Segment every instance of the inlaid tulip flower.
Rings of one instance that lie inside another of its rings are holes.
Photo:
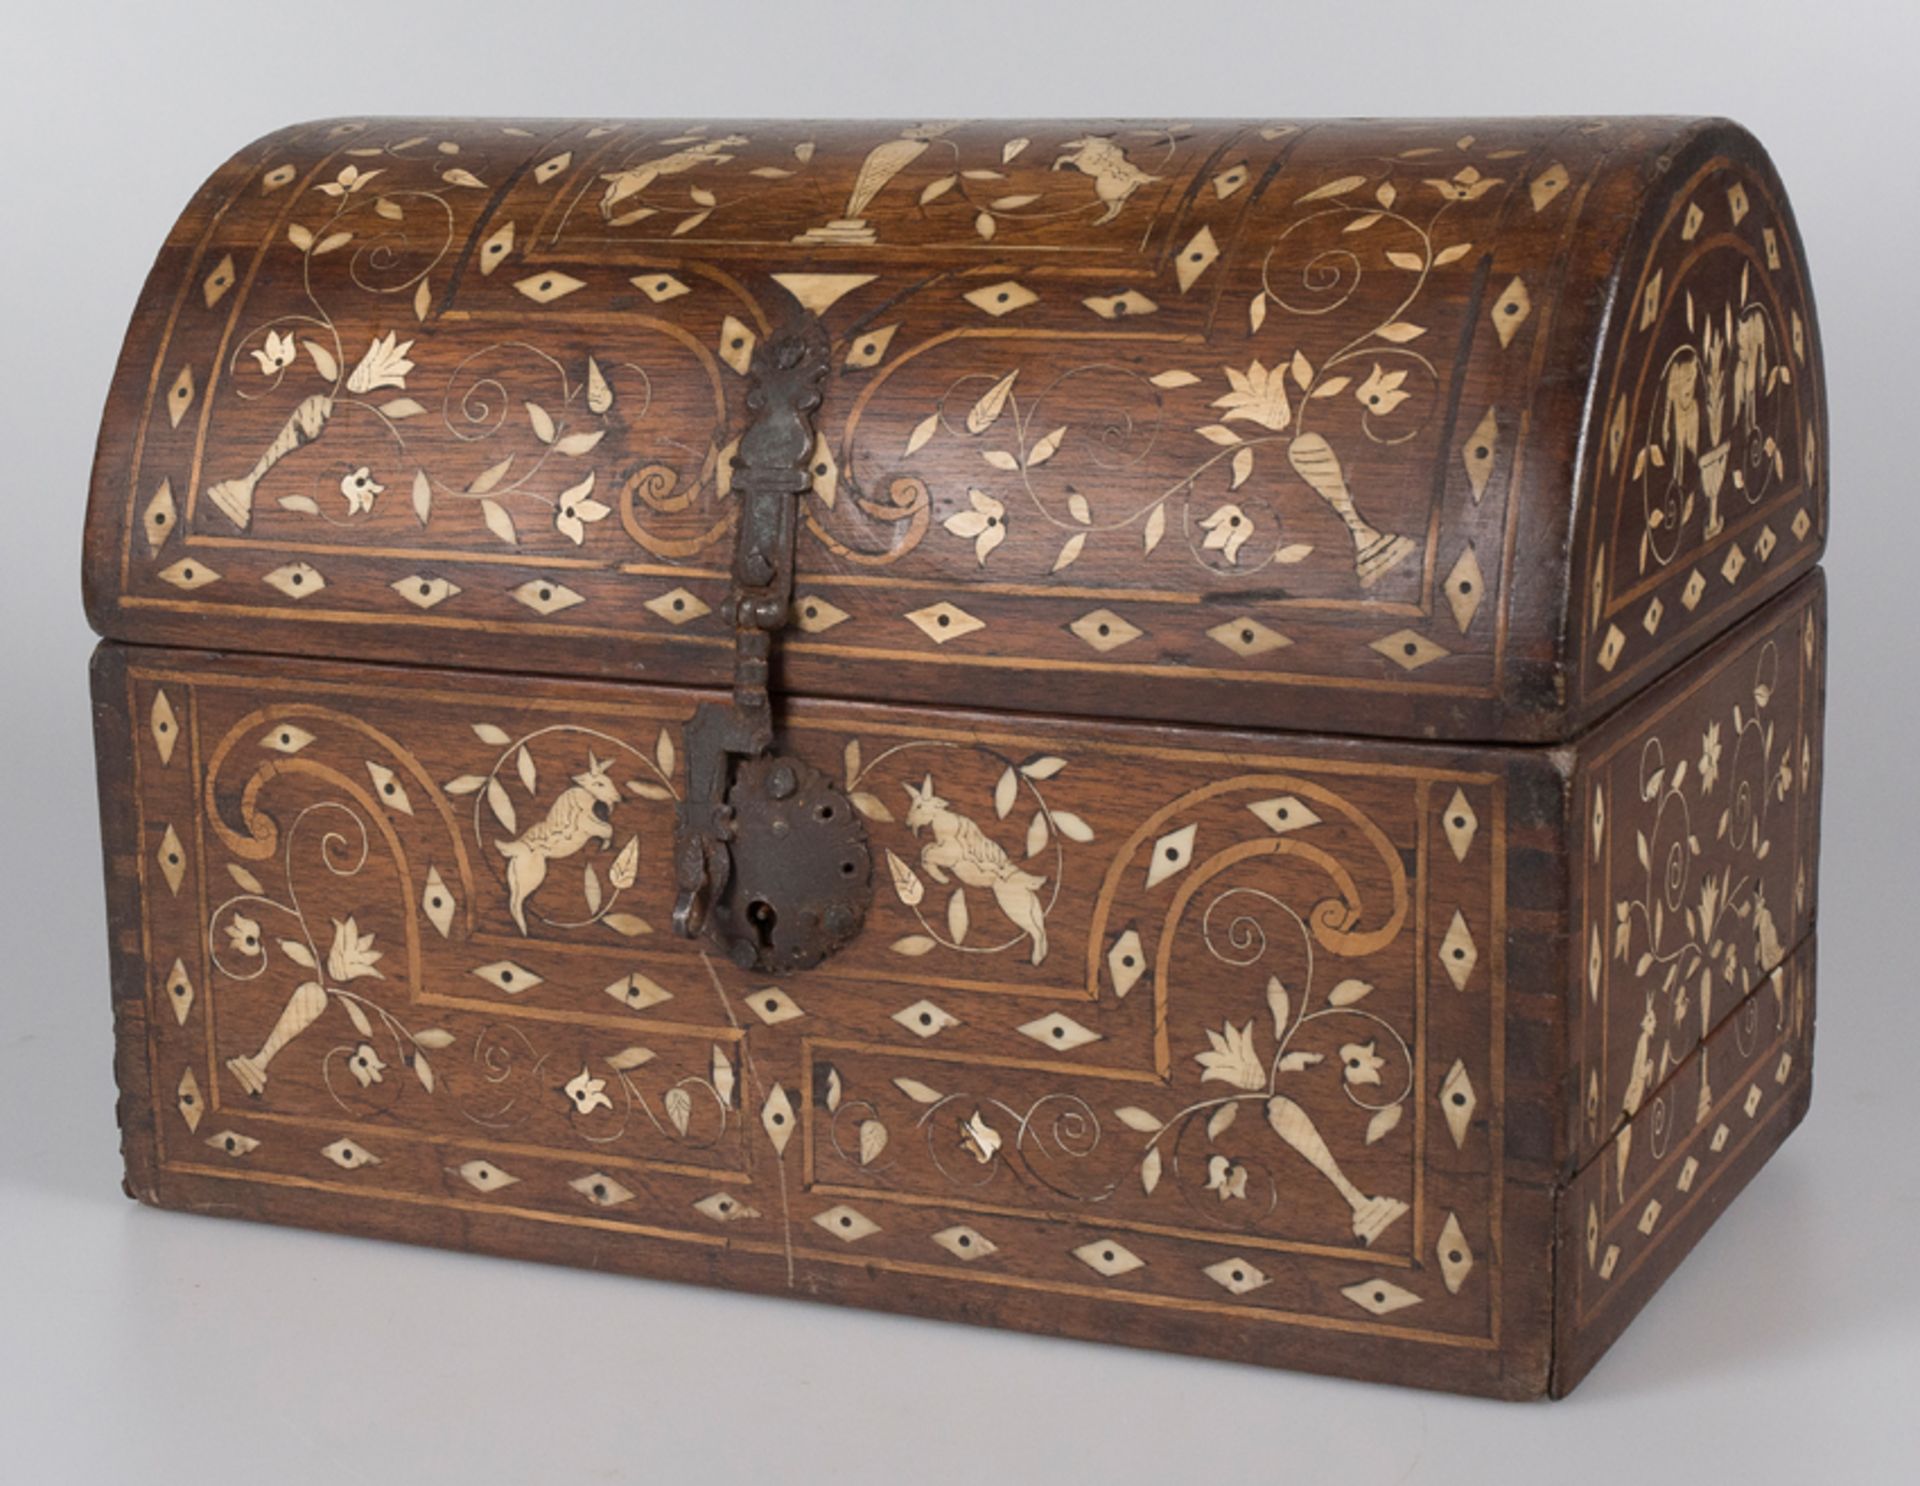
[[[1254,1024],[1250,1021],[1243,1027],[1236,1028],[1231,1022],[1226,1023],[1222,1032],[1206,1031],[1211,1050],[1195,1054],[1195,1060],[1203,1067],[1201,1082],[1219,1080],[1251,1092],[1263,1089],[1267,1086],[1267,1071],[1258,1055],[1253,1036]]]
[[[265,376],[275,376],[292,364],[298,353],[297,343],[292,335],[269,330],[262,346],[252,350],[251,354],[258,364],[261,374]]]
[[[372,512],[376,497],[383,493],[386,487],[374,479],[368,466],[363,465],[349,472],[341,478],[339,488],[347,503],[349,515]]]
[[[1354,397],[1371,413],[1382,416],[1389,414],[1411,395],[1401,389],[1407,374],[1405,370],[1386,371],[1376,362],[1369,375],[1355,390]]]
[[[404,388],[407,375],[413,371],[415,363],[407,358],[414,342],[397,343],[397,332],[390,333],[373,341],[348,378],[347,391],[362,394],[383,388]]]
[[[344,983],[361,977],[384,978],[374,966],[383,953],[372,948],[375,936],[371,931],[361,936],[351,915],[344,921],[334,920],[334,937],[328,954],[327,971],[334,981]]]
[[[1220,507],[1198,523],[1206,534],[1202,549],[1220,551],[1229,565],[1236,565],[1239,552],[1253,532],[1252,518],[1235,502]]]
[[[589,1115],[600,1108],[612,1108],[613,1101],[605,1094],[606,1080],[592,1077],[589,1069],[583,1066],[582,1070],[564,1086],[564,1092],[581,1115]]]
[[[1244,374],[1231,367],[1223,368],[1232,390],[1213,401],[1212,406],[1225,409],[1223,421],[1247,420],[1275,432],[1286,429],[1292,419],[1286,394],[1284,368],[1270,370],[1256,359]]]
[[[256,921],[243,915],[236,914],[226,924],[226,933],[234,948],[250,957],[260,952],[260,927]]]
[[[348,1060],[349,1071],[363,1089],[375,1083],[383,1082],[382,1077],[387,1067],[370,1044],[362,1042],[356,1048]]]
[[[1244,1200],[1246,1196],[1247,1171],[1244,1166],[1230,1161],[1227,1157],[1216,1154],[1209,1159],[1206,1190],[1215,1193],[1222,1202],[1232,1199]]]

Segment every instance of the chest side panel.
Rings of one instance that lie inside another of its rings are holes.
[[[127,945],[117,990],[130,1181],[163,1206],[211,1201],[275,1219],[1477,1391],[1537,1393],[1545,1383],[1557,999],[1549,958],[1562,930],[1551,875],[1508,866],[1555,859],[1558,792],[1542,759],[810,704],[789,718],[792,747],[843,782],[871,834],[878,880],[864,935],[825,966],[775,984],[750,978],[668,934],[671,824],[692,694],[109,651],[98,671],[115,893]]]

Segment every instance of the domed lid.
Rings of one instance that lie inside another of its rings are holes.
[[[818,320],[832,355],[794,554],[796,604],[775,680],[790,693],[1378,735],[1517,742],[1562,739],[1693,652],[1817,560],[1825,529],[1825,418],[1819,348],[1797,234],[1773,170],[1752,137],[1722,121],[1615,119],[1432,122],[725,124],[366,120],[299,125],[250,145],[211,178],[170,233],[137,307],[103,419],[87,532],[88,611],[103,634],[130,641],[706,685],[728,682],[734,633],[723,617],[737,501],[729,486],[754,349],[787,325]]]

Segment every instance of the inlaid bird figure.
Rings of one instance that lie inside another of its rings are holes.
[[[1124,149],[1110,138],[1099,136],[1086,136],[1068,143],[1052,165],[1053,170],[1070,167],[1092,178],[1098,200],[1105,204],[1105,213],[1095,219],[1095,226],[1111,221],[1118,216],[1133,193],[1141,187],[1161,179],[1139,169],[1128,160]]]
[[[905,822],[916,836],[925,828],[933,837],[921,850],[920,865],[934,881],[945,884],[950,876],[966,886],[988,889],[1006,918],[1031,940],[1031,964],[1042,963],[1048,950],[1045,910],[1040,894],[1046,883],[1045,877],[1025,871],[1011,861],[1004,850],[967,817],[954,810],[948,801],[936,795],[930,773],[921,786],[904,785],[911,801]]]
[[[510,911],[522,934],[528,933],[525,904],[544,882],[549,861],[571,856],[595,839],[610,846],[613,835],[610,812],[620,799],[618,787],[608,774],[609,764],[590,753],[588,770],[573,777],[572,784],[554,801],[545,818],[511,841],[495,841],[495,847],[505,858]]]

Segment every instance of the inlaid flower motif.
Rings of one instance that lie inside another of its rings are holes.
[[[372,949],[375,936],[372,932],[360,935],[354,917],[349,916],[345,921],[334,920],[334,936],[329,951],[327,965],[328,973],[335,981],[343,983],[362,977],[385,978],[374,966],[383,953]]]
[[[226,933],[234,948],[250,957],[260,952],[260,930],[257,921],[242,915],[236,915],[226,924]]]
[[[363,1089],[382,1081],[382,1076],[387,1067],[370,1044],[362,1042],[356,1048],[348,1060],[349,1071]]]
[[[1255,1047],[1253,1031],[1254,1023],[1250,1021],[1242,1028],[1237,1028],[1230,1022],[1224,1024],[1223,1032],[1206,1031],[1211,1050],[1195,1054],[1195,1060],[1203,1067],[1202,1082],[1219,1080],[1244,1090],[1255,1091],[1266,1088],[1266,1072]]]
[[[1699,769],[1703,793],[1711,793],[1718,779],[1722,753],[1721,730],[1717,721],[1708,725],[1702,736]]]
[[[1230,367],[1223,368],[1232,390],[1213,401],[1212,406],[1227,409],[1223,421],[1246,420],[1277,433],[1289,426],[1291,415],[1286,393],[1284,368],[1268,369],[1256,358],[1244,374]]]
[[[1381,1083],[1380,1071],[1385,1061],[1376,1054],[1376,1040],[1364,1044],[1350,1043],[1340,1048],[1344,1080],[1349,1085],[1377,1085]]]
[[[1495,186],[1501,183],[1500,179],[1483,177],[1475,167],[1470,165],[1462,167],[1450,180],[1430,178],[1425,182],[1437,191],[1446,200],[1459,202],[1469,202],[1477,199]]]
[[[266,336],[262,347],[254,349],[251,354],[258,364],[262,376],[273,376],[292,364],[298,353],[297,343],[291,334],[269,331]]]
[[[943,521],[944,528],[953,535],[973,541],[978,563],[983,566],[991,553],[1005,538],[1007,526],[1004,503],[977,489],[970,489],[968,493],[971,509],[958,512]]]
[[[1215,1193],[1222,1202],[1232,1199],[1244,1200],[1246,1196],[1246,1186],[1248,1174],[1244,1166],[1231,1161],[1225,1156],[1216,1154],[1209,1159],[1206,1190]]]
[[[406,377],[415,369],[407,354],[415,343],[411,340],[403,343],[397,343],[397,332],[390,333],[373,341],[348,378],[346,390],[356,393],[365,393],[387,387],[404,389]]]
[[[612,1108],[613,1102],[606,1093],[606,1080],[592,1077],[589,1067],[585,1067],[564,1086],[564,1092],[581,1115],[589,1115],[601,1108]]]
[[[586,524],[602,520],[610,514],[611,507],[591,497],[595,482],[595,474],[590,472],[584,480],[561,493],[556,502],[555,511],[555,527],[577,545],[583,544]]]
[[[374,479],[368,466],[363,465],[349,472],[341,478],[339,489],[347,502],[349,514],[371,513],[375,499],[387,488]]]
[[[1354,392],[1355,399],[1373,413],[1383,416],[1390,413],[1411,395],[1401,389],[1407,374],[1405,370],[1387,371],[1379,364],[1375,362],[1369,375]]]
[[[980,1110],[976,1108],[970,1118],[962,1123],[960,1128],[962,1145],[981,1164],[989,1164],[994,1158],[1002,1144],[1002,1137],[985,1120]]]
[[[1252,534],[1253,520],[1237,503],[1228,503],[1220,507],[1199,522],[1199,526],[1207,533],[1202,545],[1204,550],[1219,550],[1229,565],[1237,564],[1238,553]]]
[[[362,189],[375,177],[382,173],[381,168],[362,172],[356,165],[349,164],[340,171],[334,181],[320,184],[316,189],[330,197],[341,198]]]

